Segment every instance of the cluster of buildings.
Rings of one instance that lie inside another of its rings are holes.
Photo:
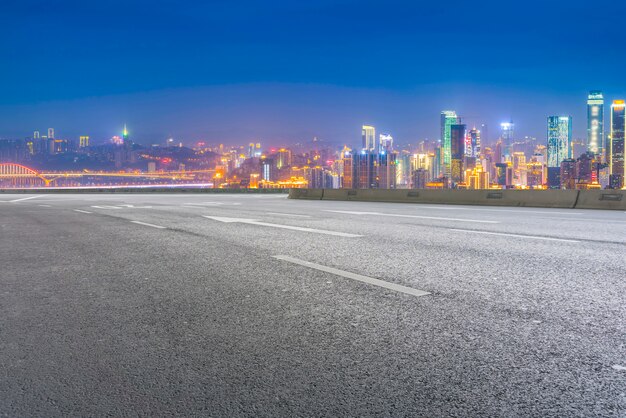
[[[362,146],[356,150],[344,150],[342,157],[343,167],[341,188],[390,188],[525,189],[565,189],[624,188],[625,171],[624,158],[625,100],[615,100],[610,107],[610,128],[607,136],[604,127],[604,97],[601,91],[591,91],[588,96],[587,107],[587,141],[574,141],[572,137],[572,116],[548,115],[546,141],[542,143],[533,138],[518,139],[515,135],[515,126],[513,122],[501,123],[500,134],[494,143],[487,142],[483,136],[486,126],[469,128],[455,112],[451,110],[440,112],[440,139],[428,149],[413,153],[408,150],[394,150],[391,136],[383,133],[377,139],[374,126],[362,126]]]
[[[375,126],[362,126],[360,145],[355,147],[339,147],[317,139],[283,148],[263,148],[260,142],[253,142],[246,146],[208,145],[202,140],[187,148],[170,138],[163,143],[146,146],[132,142],[125,125],[120,135],[94,145],[88,135],[72,140],[57,138],[51,127],[44,136],[38,130],[24,140],[0,140],[0,162],[15,162],[39,169],[78,170],[89,169],[156,172],[187,172],[186,178],[192,179],[191,171],[202,172],[202,179],[210,180],[215,187],[242,188],[288,188],[292,187],[378,189],[414,188],[503,189],[560,189],[625,188],[624,144],[626,103],[622,100],[614,100],[610,106],[609,125],[605,130],[605,103],[602,91],[590,91],[587,102],[587,138],[576,140],[572,139],[572,116],[554,115],[546,117],[546,140],[517,136],[513,121],[502,123],[495,141],[488,137],[487,125],[469,127],[455,111],[447,110],[440,113],[440,137],[436,140],[398,145],[389,133],[377,134]]]

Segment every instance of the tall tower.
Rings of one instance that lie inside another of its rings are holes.
[[[383,133],[379,135],[379,153],[385,152],[389,152],[393,151],[393,139],[392,135]]]
[[[602,91],[590,91],[587,102],[587,150],[595,155],[604,154],[605,143],[604,142],[604,99]]]
[[[470,150],[466,150],[466,154],[472,157],[478,158],[480,154],[481,150],[481,131],[475,127],[469,131],[469,135],[471,148]]]
[[[548,186],[551,188],[560,188],[560,168],[562,161],[571,157],[572,120],[571,116],[549,116],[547,120],[547,148]]]
[[[124,124],[124,126],[122,136],[123,143],[127,143],[128,139],[128,133],[126,124]]]
[[[443,153],[443,174],[448,177],[450,177],[451,169],[451,126],[459,123],[460,121],[455,111],[442,111],[440,116],[441,126],[441,138]]]
[[[34,131],[33,135],[33,139],[40,139],[40,132],[38,131]]]
[[[501,135],[500,137],[502,142],[503,150],[503,154],[506,160],[510,160],[512,153],[512,147],[514,140],[514,135],[515,127],[514,123],[511,121],[507,122],[501,123]]]
[[[54,130],[54,128],[48,128],[48,139],[54,139],[55,135]]]
[[[376,149],[376,138],[375,127],[366,125],[362,125],[362,149],[369,151]]]
[[[615,189],[619,189],[623,188],[625,184],[624,180],[626,175],[625,168],[625,146],[624,148],[626,125],[626,105],[624,100],[614,100],[611,106],[611,128],[610,143],[608,157],[610,178],[609,179],[609,187]]]
[[[453,184],[459,183],[463,181],[464,168],[463,164],[465,155],[466,135],[466,125],[462,124],[455,124],[450,126],[451,140],[451,162],[450,166],[451,170],[450,177]]]

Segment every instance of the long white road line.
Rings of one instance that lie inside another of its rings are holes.
[[[396,284],[350,272],[349,272],[299,259],[284,255],[276,255],[273,258],[321,271],[333,274],[379,287],[414,296],[425,296],[431,293],[424,291]]]

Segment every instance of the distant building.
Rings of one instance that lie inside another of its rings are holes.
[[[384,152],[389,152],[393,151],[393,137],[389,134],[380,134],[379,139],[379,144],[378,151],[379,153]]]
[[[463,182],[465,150],[466,125],[462,124],[455,124],[450,126],[450,131],[451,161],[450,166],[451,168],[450,175],[453,185]]]
[[[440,117],[441,143],[443,152],[442,165],[442,174],[447,177],[450,177],[451,167],[451,126],[454,125],[459,124],[459,119],[457,116],[455,111],[442,111]]]
[[[430,180],[429,171],[423,168],[419,168],[414,171],[412,177],[412,188],[417,189],[425,189]]]
[[[89,141],[90,137],[88,136],[80,136],[79,139],[79,148],[82,148],[89,147]]]
[[[54,139],[55,137],[55,135],[54,128],[48,128],[48,133],[47,138],[50,139]]]
[[[626,105],[624,100],[614,100],[611,109],[611,130],[610,145],[608,159],[610,176],[609,181],[609,187],[613,189],[620,189],[624,187],[624,179],[626,174],[625,169],[625,150],[624,146],[626,127],[626,120],[625,116]]]
[[[595,155],[599,154],[603,155],[605,146],[604,141],[604,99],[602,91],[591,91],[588,96],[587,105],[587,150]]]
[[[569,158],[561,161],[560,172],[560,189],[575,189],[577,176],[576,169],[576,160]]]
[[[548,185],[549,188],[557,189],[561,187],[560,175],[561,163],[566,159],[571,158],[572,117],[568,116],[549,116],[547,120],[547,149]]]
[[[505,122],[500,124],[501,129],[501,133],[502,151],[505,161],[509,161],[511,157],[512,148],[514,141],[515,124],[511,121],[509,122]]]
[[[372,151],[376,150],[376,136],[375,127],[366,125],[362,126],[362,149],[368,151]]]
[[[469,141],[470,149],[466,151],[466,155],[477,158],[480,156],[481,150],[481,131],[475,127],[469,131]]]

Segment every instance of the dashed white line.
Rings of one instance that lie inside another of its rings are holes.
[[[420,209],[433,209],[450,210],[473,211],[478,211],[480,212],[485,211],[492,212],[515,213],[524,213],[543,214],[566,215],[578,216],[579,215],[584,215],[584,212],[574,212],[552,211],[547,211],[527,210],[519,209],[521,210],[509,209],[499,209],[477,208],[469,208],[465,206],[459,207],[454,207],[454,204],[449,206],[430,206],[420,207]]]
[[[497,221],[468,219],[460,218],[437,217],[427,216],[412,215],[396,214],[392,214],[376,212],[363,212],[351,211],[329,210],[323,210],[326,212],[338,213],[342,214],[363,215],[381,216],[394,217],[411,218],[422,219],[435,220],[454,221],[463,222],[482,223],[497,224],[501,222]]]
[[[166,227],[152,224],[139,221],[131,221],[129,222],[133,223],[146,226],[155,228],[160,229],[166,229]]]
[[[471,233],[478,234],[492,235],[513,237],[525,239],[531,239],[551,241],[568,242],[574,243],[578,243],[581,241],[576,240],[556,238],[545,237],[539,236],[523,235],[517,234],[503,233],[483,231],[470,230],[458,229],[449,229],[452,231]]]
[[[72,209],[76,212],[87,214],[91,214],[92,212],[87,211],[79,209]]]
[[[44,207],[51,207],[51,205],[41,204],[40,204],[37,206]]]
[[[306,215],[294,214],[286,213],[268,212],[266,213],[269,215],[275,215],[291,217],[312,218],[310,217],[312,216]]]
[[[34,196],[17,199],[15,199],[8,202],[14,203],[29,200],[39,198],[44,196],[46,195],[37,195],[39,196]]]
[[[254,219],[235,218],[210,216],[203,215],[203,217],[225,223],[240,223],[285,229],[306,232],[352,238],[357,237],[362,237],[362,235],[340,232],[310,228],[285,225],[262,222]]]
[[[423,296],[431,294],[428,292],[412,288],[357,274],[318,264],[283,255],[276,255],[273,258],[310,268],[317,270],[326,272],[354,280],[373,285],[398,292],[416,296]]]

